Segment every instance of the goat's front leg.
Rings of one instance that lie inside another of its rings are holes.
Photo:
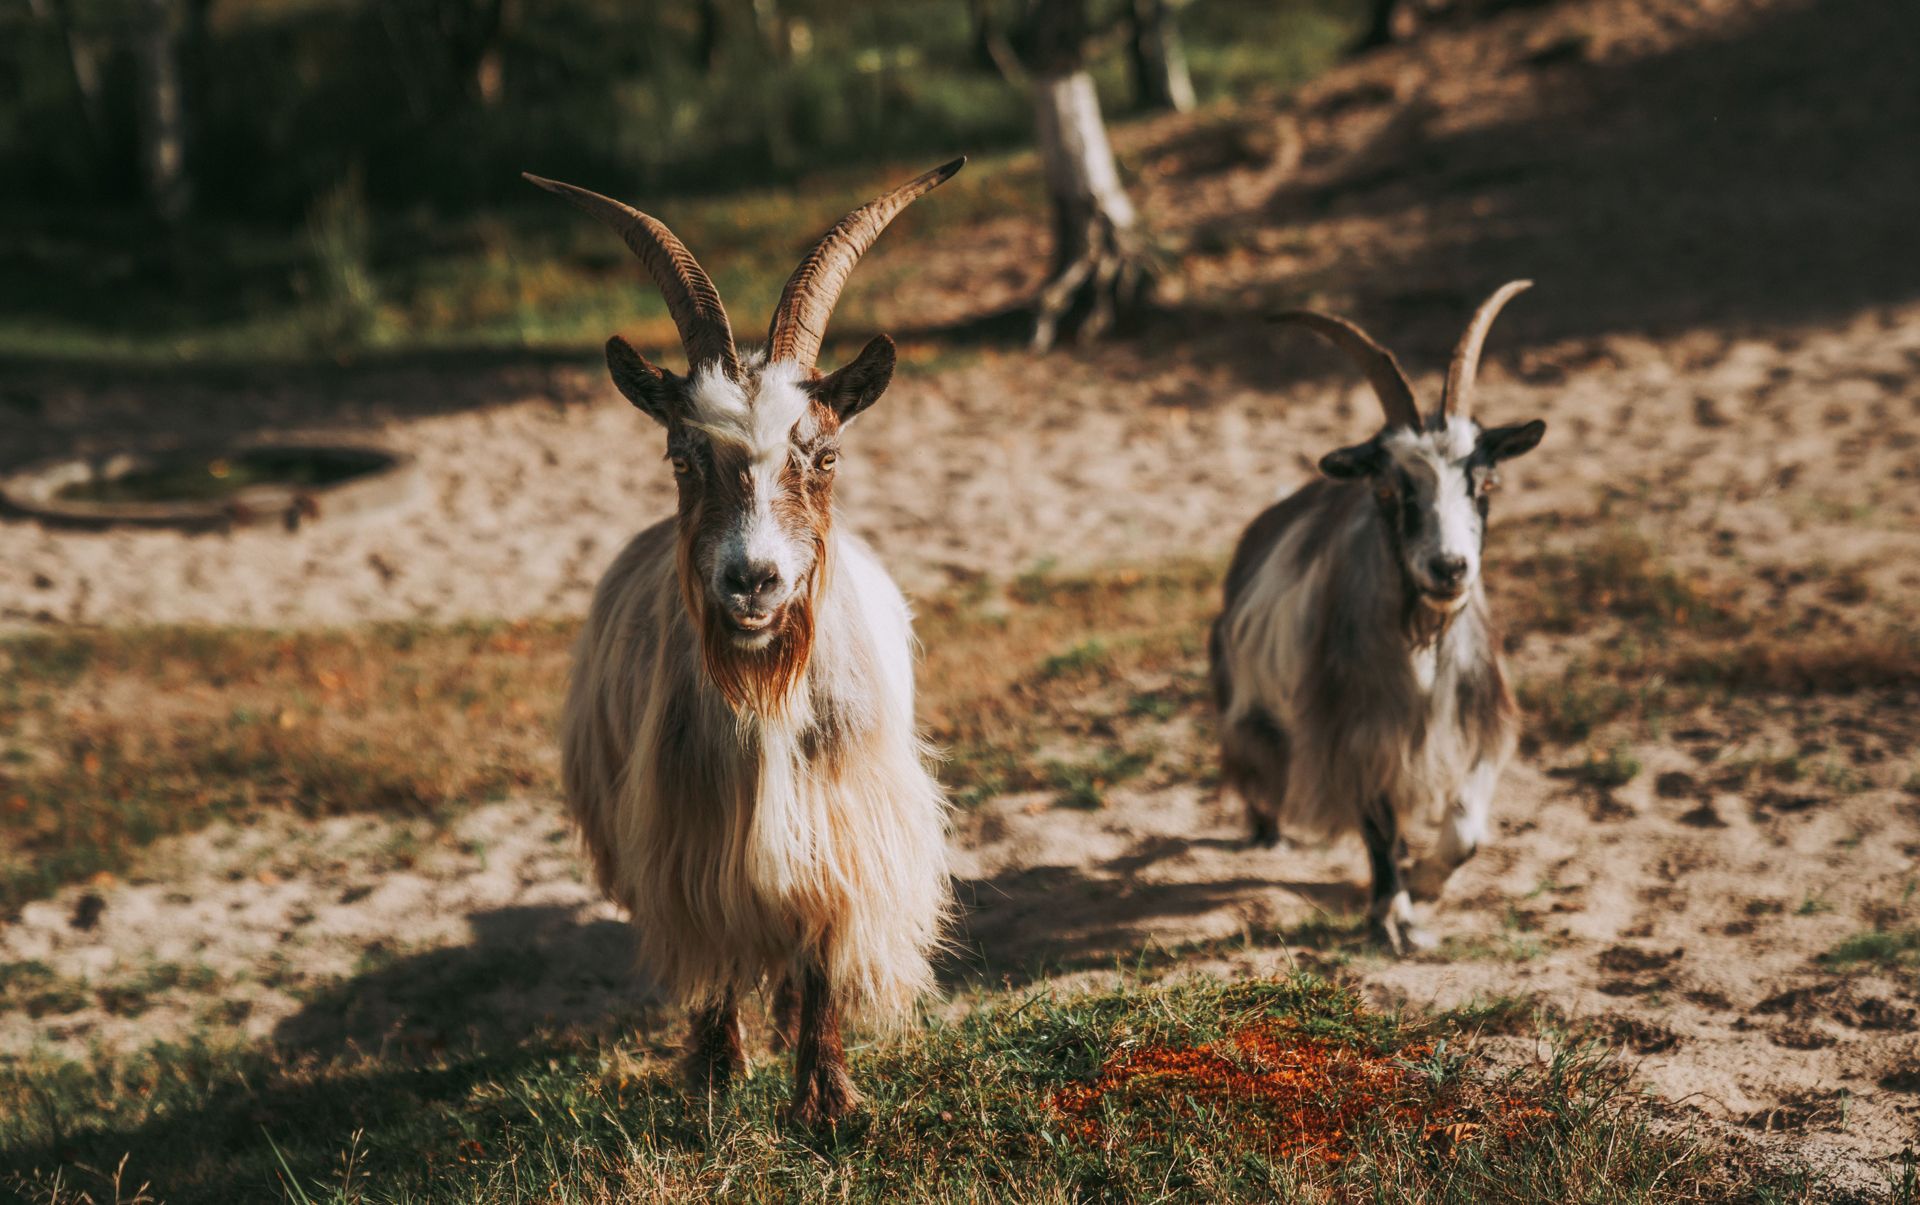
[[[1402,868],[1406,855],[1405,844],[1399,833],[1397,820],[1389,802],[1380,798],[1363,814],[1362,829],[1371,869],[1371,899],[1370,914],[1372,935],[1395,954],[1401,956],[1434,946],[1434,940],[1416,926],[1413,919],[1411,899],[1405,885]]]
[[[682,1062],[682,1070],[689,1087],[697,1093],[724,1094],[745,1063],[735,994],[729,990],[716,1001],[693,1012],[687,1049]]]
[[[789,1117],[795,1124],[810,1128],[839,1122],[862,1102],[847,1071],[842,1040],[839,1002],[823,968],[810,959],[800,973],[800,1017],[796,1051],[795,1079]]]
[[[798,973],[791,971],[781,977],[775,987],[770,1009],[772,1024],[772,1046],[777,1051],[793,1050],[797,1045],[800,1021],[801,996]]]

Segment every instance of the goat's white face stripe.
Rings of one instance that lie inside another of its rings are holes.
[[[1423,516],[1417,534],[1403,544],[1407,568],[1421,586],[1436,587],[1428,566],[1438,558],[1459,558],[1466,566],[1458,586],[1465,590],[1472,586],[1479,574],[1483,523],[1475,501],[1469,461],[1477,442],[1477,433],[1470,420],[1450,419],[1441,431],[1397,431],[1388,436],[1383,445],[1414,487],[1416,497],[1409,499]]]
[[[774,607],[785,601],[811,568],[812,548],[803,538],[782,528],[774,509],[785,487],[782,481],[797,438],[803,442],[815,435],[810,398],[801,385],[802,374],[796,365],[786,362],[763,365],[755,357],[744,364],[746,385],[727,377],[716,364],[701,367],[691,376],[692,426],[717,443],[746,452],[748,497],[720,544],[710,569],[714,593],[725,595],[727,568],[737,565],[770,566],[777,570],[787,592],[769,603]]]

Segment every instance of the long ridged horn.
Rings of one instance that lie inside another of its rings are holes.
[[[1347,320],[1312,311],[1296,310],[1272,314],[1271,321],[1298,323],[1317,333],[1344,352],[1367,377],[1383,408],[1389,426],[1417,428],[1420,422],[1419,411],[1409,382],[1393,355],[1358,327]]]
[[[1471,417],[1474,387],[1484,342],[1492,323],[1509,300],[1532,286],[1531,280],[1514,280],[1500,287],[1480,306],[1455,349],[1442,394],[1441,406],[1437,417]]]
[[[855,264],[904,207],[954,176],[968,160],[963,156],[928,172],[847,214],[814,245],[787,281],[769,326],[769,362],[795,361],[804,369],[812,369],[818,356],[829,317]]]
[[[728,318],[714,284],[688,249],[662,222],[627,205],[591,191],[523,172],[525,180],[562,198],[616,231],[644,265],[661,293],[675,323],[692,371],[717,359],[728,377],[738,377],[738,359]]]

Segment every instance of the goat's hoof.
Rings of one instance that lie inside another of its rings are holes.
[[[709,1043],[702,1043],[683,1057],[680,1066],[682,1078],[689,1092],[696,1096],[724,1096],[730,1089],[736,1077],[745,1069],[746,1059],[735,1038]]]
[[[723,1097],[729,1092],[738,1069],[733,1063],[690,1057],[682,1061],[681,1067],[682,1079],[689,1093],[697,1097]]]
[[[862,1098],[847,1075],[840,1073],[809,1077],[798,1084],[788,1110],[787,1121],[792,1126],[808,1130],[817,1130],[837,1125],[848,1118],[862,1103]]]
[[[1252,820],[1251,828],[1245,846],[1250,849],[1273,849],[1283,845],[1283,836],[1276,821],[1262,816],[1255,816]]]
[[[1435,948],[1439,941],[1425,930],[1407,919],[1395,916],[1375,917],[1371,925],[1371,933],[1373,940],[1397,957],[1406,957]]]

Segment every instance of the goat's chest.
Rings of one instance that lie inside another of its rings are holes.
[[[1440,661],[1437,643],[1411,649],[1410,668],[1416,688],[1422,693],[1430,697],[1434,694]]]

